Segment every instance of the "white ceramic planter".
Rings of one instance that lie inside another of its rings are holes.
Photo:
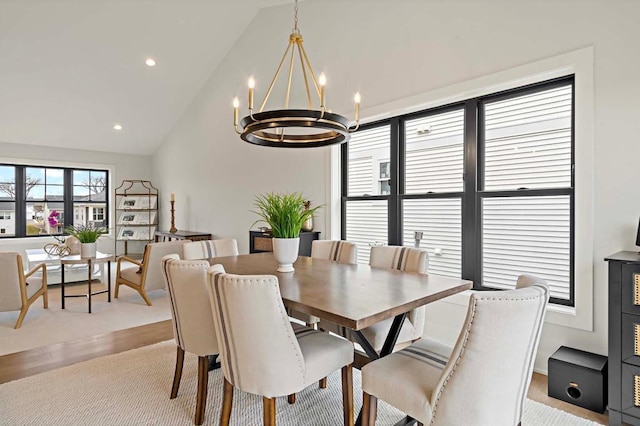
[[[80,254],[82,258],[96,257],[96,244],[95,242],[93,243],[81,243],[80,248]]]
[[[299,247],[299,238],[273,238],[272,240],[274,256],[279,265],[277,269],[278,272],[293,272],[294,270],[293,263],[297,260]]]

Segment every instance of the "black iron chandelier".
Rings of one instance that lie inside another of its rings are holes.
[[[355,109],[355,118],[353,122],[344,116],[327,110],[325,103],[325,92],[326,78],[323,72],[317,80],[303,45],[303,38],[298,28],[298,4],[295,0],[294,28],[289,38],[288,45],[258,111],[254,113],[254,98],[255,80],[250,76],[248,83],[248,115],[238,121],[240,104],[237,97],[233,100],[234,112],[234,128],[244,141],[261,146],[303,148],[320,147],[343,143],[349,140],[351,132],[357,130],[359,122],[360,93],[354,95]],[[289,109],[289,104],[296,52],[299,59],[307,99],[308,109]],[[284,105],[284,109],[264,110],[266,104],[287,58],[289,71]],[[314,92],[319,97],[319,108],[314,110],[309,80],[313,83]]]

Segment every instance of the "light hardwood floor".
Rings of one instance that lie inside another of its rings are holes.
[[[121,352],[153,344],[173,338],[171,320],[160,322],[118,331],[107,333],[89,338],[42,347],[7,355],[0,356],[0,384],[90,359]],[[534,373],[528,396],[531,399],[587,419],[603,424],[608,424],[608,414],[599,414],[547,396],[547,376]]]

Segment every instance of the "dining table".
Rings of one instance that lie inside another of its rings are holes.
[[[272,275],[277,277],[284,306],[293,310],[315,316],[352,330],[354,336],[369,358],[373,360],[386,356],[392,352],[405,319],[409,311],[472,288],[472,281],[433,274],[423,274],[371,267],[365,264],[347,265],[323,259],[299,256],[294,264],[294,272],[286,273],[277,272],[278,263],[271,252],[208,259],[211,264],[221,264],[227,273],[245,275]],[[393,317],[392,325],[381,350],[377,352],[361,332],[364,328]],[[413,419],[407,418],[402,424],[410,424]]]

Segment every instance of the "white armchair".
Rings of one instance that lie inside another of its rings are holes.
[[[167,288],[162,274],[161,265],[161,259],[165,256],[171,254],[176,254],[181,257],[183,256],[183,250],[184,240],[177,241],[152,243],[146,244],[142,262],[136,260],[125,256],[119,257],[117,261],[117,270],[114,297],[119,298],[119,286],[124,285],[130,287],[139,292],[147,305],[153,306],[147,294],[150,291]],[[124,266],[125,262],[128,262],[133,265]]]
[[[366,365],[362,370],[363,406],[363,426],[374,426],[377,412],[377,399],[381,399],[404,412],[421,423],[434,426],[465,424],[518,425],[531,376],[549,294],[548,289],[540,283],[534,283],[529,287],[506,291],[476,292],[471,296],[466,318],[451,356],[446,364],[430,355],[420,342]],[[473,403],[469,403],[471,394]]]
[[[25,274],[23,268],[23,263],[22,258],[18,253],[12,252],[0,253],[0,291],[0,311],[20,311],[17,321],[14,328],[19,329],[23,322],[29,307],[42,295],[44,308],[48,309],[48,301],[46,269],[46,265],[42,263],[36,266]],[[42,272],[40,276],[36,275],[38,271]]]
[[[353,344],[343,339],[302,326],[294,330],[288,319],[280,294],[277,277],[273,276],[244,276],[220,273],[213,270],[209,273],[208,287],[224,377],[223,402],[220,425],[228,425],[230,420],[234,388],[247,392],[263,396],[264,424],[275,426],[276,410],[275,397],[294,394],[338,369],[342,369],[342,380],[344,425],[353,425],[352,372],[353,355]]]

